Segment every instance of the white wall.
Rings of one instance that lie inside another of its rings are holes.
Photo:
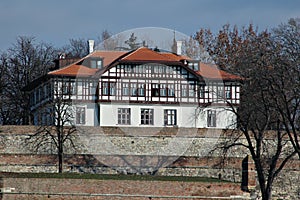
[[[198,111],[197,111],[199,114],[197,121],[197,128],[218,128],[222,129],[231,128],[235,128],[236,126],[236,117],[234,113],[228,108],[211,106],[212,107],[198,108]],[[216,112],[216,127],[208,127],[207,120],[207,114],[208,110],[215,110]]]
[[[86,119],[84,126],[97,126],[99,125],[97,117],[98,113],[97,104],[95,103],[87,103],[85,104],[78,104],[74,105],[73,104],[74,108],[75,111],[75,107],[85,107],[86,112],[86,116],[85,121]]]
[[[211,107],[203,109],[198,108],[193,105],[162,105],[146,104],[142,105],[134,104],[124,104],[104,103],[100,103],[100,126],[119,126],[142,127],[164,127],[164,109],[177,109],[177,127],[183,127],[202,128],[207,127],[207,109],[215,109],[217,112],[217,120],[216,122],[217,128],[228,128],[228,126],[232,124],[233,119],[235,119],[233,113],[230,111],[224,110],[224,108]],[[118,108],[131,108],[131,125],[118,125]],[[154,109],[154,125],[142,125],[140,116],[141,108],[145,108]]]

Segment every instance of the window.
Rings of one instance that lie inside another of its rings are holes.
[[[138,84],[138,96],[145,96],[145,84]]]
[[[188,85],[181,85],[181,96],[183,97],[187,97],[188,95],[187,91]]]
[[[109,85],[110,88],[109,92],[110,90],[110,95],[113,96],[116,94],[116,83],[112,83],[112,81]]]
[[[199,88],[199,98],[205,98],[205,86],[204,85],[200,85]]]
[[[174,89],[174,85],[172,84],[152,84],[151,93],[153,97],[174,97],[175,95]]]
[[[144,125],[153,125],[153,113],[154,113],[153,109],[141,109],[141,124]]]
[[[102,60],[91,60],[90,65],[91,63],[91,68],[97,69],[96,68],[98,69],[102,68],[103,62]]]
[[[131,83],[130,86],[130,95],[133,96],[137,96],[137,88],[136,83]]]
[[[76,94],[76,86],[74,81],[65,81],[67,82],[63,82],[62,85],[62,93],[65,95],[71,95]]]
[[[153,66],[153,73],[159,73],[159,66]]]
[[[166,109],[168,110],[164,110],[164,125],[177,125],[177,121],[176,110],[170,109]]]
[[[188,93],[189,97],[194,97],[195,95],[195,85],[189,85],[189,91],[188,89],[189,92]]]
[[[207,126],[210,127],[216,127],[216,111],[214,110],[208,110],[207,113]]]
[[[129,96],[129,83],[122,83],[122,95],[125,96]]]
[[[158,97],[159,95],[159,84],[152,84],[151,93],[153,97]]]
[[[130,65],[125,65],[124,67],[124,71],[128,73],[131,73],[132,71],[132,69]]]
[[[114,96],[116,93],[116,83],[112,82],[102,82],[102,95],[109,96]]]
[[[231,99],[232,97],[231,86],[225,86],[225,98],[227,99]]]
[[[167,91],[166,84],[161,84],[159,85],[160,89],[160,96],[163,97],[167,96]]]
[[[217,89],[217,99],[224,99],[224,87],[222,86],[218,86]]]
[[[190,62],[189,61],[188,66],[189,68],[195,71],[198,71],[199,70],[199,66],[198,62],[194,61]]]
[[[109,95],[109,83],[107,82],[103,82],[102,85],[102,95]]]
[[[170,97],[174,97],[175,95],[174,89],[174,85],[168,84],[168,96]]]
[[[130,123],[130,108],[118,108],[118,124],[123,125],[130,125],[131,121]]]
[[[171,67],[167,66],[166,69],[166,73],[168,74],[172,74],[173,73],[173,69]]]
[[[85,124],[85,120],[86,116],[85,111],[85,107],[76,107],[76,124]]]

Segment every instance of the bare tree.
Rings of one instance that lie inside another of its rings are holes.
[[[79,39],[71,39],[69,40],[69,44],[66,45],[61,48],[60,51],[61,52],[65,53],[67,57],[72,58],[81,58],[87,55],[88,53],[88,44],[86,39],[82,38],[77,38]]]
[[[1,71],[6,73],[1,77],[3,85],[2,86],[1,97],[3,101],[1,106],[2,124],[30,124],[31,122],[29,106],[29,96],[21,89],[30,82],[38,77],[47,73],[52,65],[56,52],[54,48],[50,45],[42,42],[36,42],[35,37],[18,37],[16,43],[6,51],[8,52],[1,55]],[[10,115],[6,114],[9,109]]]
[[[226,24],[215,36],[210,29],[201,29],[196,33],[194,37],[199,43],[199,45],[205,49],[213,60],[220,68],[224,70],[229,71],[236,73],[240,73],[241,69],[243,72],[247,70],[240,67],[244,67],[237,64],[241,61],[240,57],[250,54],[252,46],[254,47],[259,39],[259,37],[269,37],[270,33],[266,30],[259,33],[257,29],[254,28],[253,24],[249,24],[248,27],[242,27],[240,31],[236,25],[231,29],[229,24]]]
[[[43,109],[40,110],[42,119],[40,119],[40,125],[37,130],[35,134],[29,136],[25,144],[32,150],[37,153],[42,152],[54,153],[57,155],[58,163],[58,172],[61,173],[63,172],[63,167],[64,157],[66,150],[70,151],[71,147],[74,151],[78,146],[76,142],[77,135],[75,134],[77,130],[75,124],[75,114],[74,107],[70,99],[70,95],[66,95],[66,92],[59,82],[56,80],[51,84],[54,84],[54,96],[45,104]]]
[[[229,25],[225,25],[221,31],[215,36],[208,30],[200,30],[197,35],[200,44],[205,46],[216,62],[222,69],[239,74],[245,78],[242,88],[241,102],[238,110],[234,109],[233,104],[231,109],[237,117],[237,130],[227,136],[225,141],[221,142],[218,147],[224,150],[224,156],[233,148],[240,147],[246,148],[252,157],[255,164],[258,180],[263,200],[267,200],[271,199],[274,180],[286,165],[290,161],[299,153],[299,128],[298,124],[299,118],[299,61],[295,62],[291,57],[298,58],[284,50],[289,48],[274,38],[268,31],[257,32],[250,23],[249,28],[243,28],[241,32],[235,27],[231,30]],[[281,34],[278,38],[282,38]]]
[[[300,112],[300,85],[299,81],[300,73],[300,59],[299,55],[300,49],[300,18],[291,18],[288,23],[282,24],[277,28],[274,29],[274,39],[276,43],[276,48],[281,50],[276,61],[273,65],[273,70],[277,70],[278,76],[273,78],[269,81],[272,83],[272,100],[273,104],[277,109],[282,122],[282,126],[287,133],[290,141],[293,147],[296,151],[300,160]]]
[[[183,41],[183,55],[186,55],[193,59],[198,60],[205,63],[212,63],[214,62],[206,50],[191,36]]]

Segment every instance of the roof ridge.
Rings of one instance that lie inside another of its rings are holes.
[[[146,51],[153,53],[151,54],[156,54],[154,55],[161,57],[159,58],[167,59],[167,61],[174,61],[174,60],[161,54],[161,53],[155,51],[147,47],[140,47],[138,48],[133,50],[127,54],[127,55],[122,58],[122,60],[127,60],[125,59],[132,55],[139,52],[139,51],[144,50],[148,50]]]

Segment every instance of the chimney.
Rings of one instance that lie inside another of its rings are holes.
[[[89,54],[93,52],[94,50],[94,45],[95,41],[93,40],[88,40],[88,50]]]
[[[182,54],[182,41],[177,41],[177,54],[180,55]]]

